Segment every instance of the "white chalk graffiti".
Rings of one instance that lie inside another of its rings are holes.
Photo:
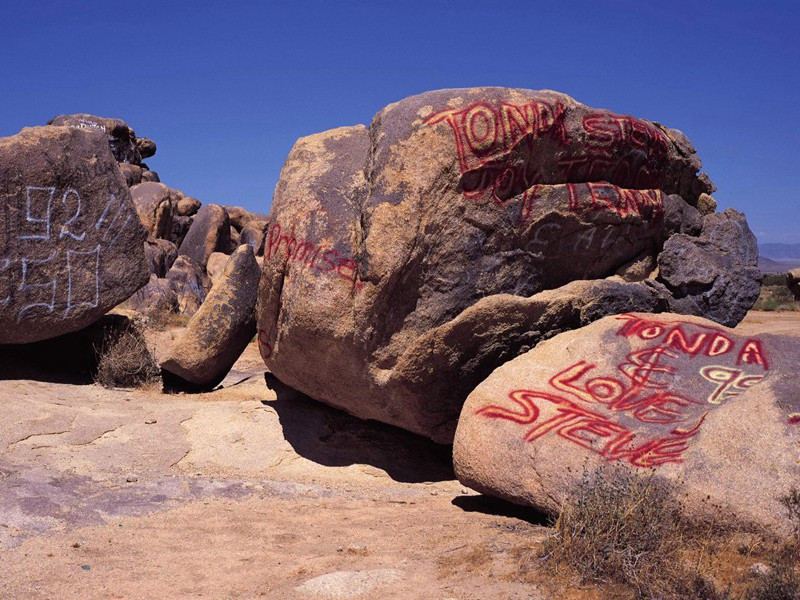
[[[75,212],[72,216],[62,227],[60,234],[59,239],[68,236],[77,241],[83,241],[85,238],[85,232],[83,232],[78,235],[70,230],[70,226],[76,222],[80,215],[81,211],[81,201],[79,193],[73,189],[68,189],[64,194],[62,198],[62,202],[65,207],[67,206],[69,197],[72,196],[76,199],[76,208]]]
[[[41,240],[50,241],[51,213],[52,203],[55,193],[55,187],[42,187],[26,186],[26,220],[28,224],[36,224],[43,225],[43,231],[32,233],[20,234],[16,237],[20,239]],[[40,212],[43,216],[34,216],[34,209],[38,203],[36,202],[36,198],[40,199],[44,198],[44,210]]]
[[[49,257],[45,259],[34,259],[24,257],[20,259],[22,276],[19,288],[19,291],[27,294],[33,293],[39,290],[43,290],[47,299],[47,290],[49,287],[49,301],[34,301],[27,304],[19,311],[17,318],[18,322],[22,320],[25,313],[37,308],[45,308],[50,314],[55,308],[55,304],[57,287],[55,279],[41,283],[32,283],[28,280],[36,276],[31,274],[36,266],[48,263],[55,257],[57,252],[53,251]]]
[[[17,239],[29,241],[32,252],[16,258],[0,257],[0,310],[22,305],[16,314],[17,322],[39,318],[45,314],[58,315],[65,318],[83,310],[91,310],[100,307],[101,265],[104,251],[114,246],[122,233],[136,216],[129,206],[118,200],[115,194],[111,194],[94,226],[97,239],[86,249],[73,249],[76,242],[92,242],[87,236],[83,203],[79,191],[68,187],[61,197],[64,222],[60,229],[53,222],[59,210],[54,211],[53,202],[57,191],[55,187],[26,186],[25,190],[24,209],[20,198]],[[63,240],[67,243],[68,248],[59,248],[54,244]],[[57,265],[63,260],[66,266],[66,275],[58,275],[65,270]],[[42,249],[50,254],[45,258],[39,258]]]

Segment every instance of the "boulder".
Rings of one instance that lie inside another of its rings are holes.
[[[222,206],[211,204],[205,204],[194,217],[190,227],[179,247],[179,255],[188,256],[204,268],[210,255],[214,252],[228,252],[230,244],[230,225],[227,213]]]
[[[142,157],[137,147],[137,139],[133,130],[123,121],[119,119],[99,117],[87,114],[71,114],[58,116],[48,122],[48,125],[64,126],[72,128],[89,130],[103,134],[106,138],[116,160],[121,163],[140,164]]]
[[[722,324],[734,326],[741,321],[757,299],[760,292],[761,274],[757,266],[758,250],[756,238],[747,225],[744,215],[732,209],[727,209],[721,213],[712,213],[702,218],[701,234],[697,238],[680,232],[667,240],[662,251],[658,256],[659,278],[671,292],[669,299],[670,311],[704,316]]]
[[[136,147],[142,159],[150,158],[155,155],[157,149],[156,144],[152,139],[146,138],[136,138]]]
[[[555,514],[584,475],[610,462],[644,476],[652,473],[671,482],[689,520],[711,518],[733,528],[766,527],[780,534],[790,527],[778,499],[800,480],[800,402],[795,377],[800,351],[796,337],[774,335],[747,337],[705,319],[674,314],[638,314],[609,316],[583,328],[561,334],[498,368],[468,396],[459,421],[453,450],[456,474],[462,483],[478,491]]]
[[[247,223],[241,231],[240,238],[240,244],[247,244],[251,246],[257,256],[263,256],[264,252],[265,233],[267,228],[268,221],[255,220]]]
[[[792,269],[793,270],[788,271],[786,277],[787,285],[796,300],[800,300],[800,268]]]
[[[160,182],[160,178],[156,172],[146,169],[142,173],[142,181],[147,182]]]
[[[701,215],[705,216],[716,212],[717,207],[717,203],[715,199],[710,195],[705,193],[701,193],[698,199],[697,208]]]
[[[131,194],[137,213],[142,223],[153,238],[168,238],[172,230],[172,224],[174,211],[173,206],[174,191],[162,183],[152,182],[145,182],[131,187]]]
[[[188,217],[178,216],[173,218],[172,230],[169,239],[179,248],[193,222],[193,217]]]
[[[213,284],[200,265],[190,257],[183,255],[178,255],[165,277],[169,282],[170,287],[177,293],[179,305],[179,313],[192,316],[198,310],[205,300],[208,292]]]
[[[230,228],[230,239],[227,254],[232,254],[235,250],[240,244],[240,234],[232,225]]]
[[[195,215],[201,207],[201,202],[194,198],[184,196],[178,200],[176,204],[176,214],[180,216],[187,217]]]
[[[180,387],[187,382],[191,388],[211,389],[221,382],[256,333],[254,309],[256,301],[260,271],[251,248],[244,244],[234,252],[221,275],[221,279],[213,288],[203,305],[191,319],[185,330],[161,365],[166,387]]]
[[[267,221],[267,216],[250,212],[241,207],[235,206],[224,206],[225,209],[229,216],[230,222],[232,227],[241,232],[244,227],[251,221]]]
[[[650,268],[670,236],[699,234],[698,197],[713,190],[692,145],[681,132],[644,120],[587,107],[560,93],[493,88],[430,92],[390,105],[376,115],[370,127],[345,127],[299,139],[286,160],[277,186],[266,235],[264,270],[257,312],[260,344],[267,366],[285,385],[360,417],[388,422],[443,442],[451,442],[459,410],[468,393],[496,367],[558,330],[571,329],[612,312],[666,310],[673,293]],[[730,320],[723,310],[728,300],[699,287],[686,290],[690,297],[679,309]],[[706,246],[708,260],[720,263],[750,241],[726,237]],[[749,287],[749,273],[729,272],[731,290]],[[625,266],[623,272],[632,282],[607,280]],[[740,293],[734,318],[750,297]]]
[[[215,252],[210,255],[207,265],[206,271],[208,276],[212,282],[212,286],[216,285],[224,271],[228,261],[231,257],[227,254],[218,252]]]
[[[142,176],[143,170],[137,165],[125,163],[119,163],[119,167],[126,181],[127,186],[131,187],[142,182]]]
[[[123,305],[151,318],[159,318],[167,314],[180,312],[180,304],[178,295],[171,285],[171,281],[163,278],[158,278],[156,274],[151,274],[149,282],[130,297]]]
[[[158,278],[163,278],[169,270],[177,257],[177,247],[170,241],[163,239],[154,239],[150,238],[144,243],[145,255],[149,268],[151,274],[155,274]]]
[[[0,139],[0,320],[3,324],[0,343],[24,343],[46,339],[84,328],[131,295],[148,281],[148,272],[143,249],[146,233],[137,218],[128,189],[104,136],[92,128],[48,127],[24,128],[19,134]]]

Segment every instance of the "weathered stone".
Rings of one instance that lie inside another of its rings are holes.
[[[91,129],[56,127],[25,128],[17,135],[0,139],[0,323],[0,343],[23,343],[46,339],[85,327],[147,283],[148,272],[142,249],[146,234],[136,217],[127,187],[104,137]]]
[[[253,213],[241,207],[235,206],[225,206],[224,208],[228,213],[231,225],[239,231],[241,232],[244,227],[251,221],[265,221],[269,218],[265,215]]]
[[[169,270],[177,257],[177,247],[170,241],[163,239],[154,239],[150,238],[145,243],[145,256],[151,274],[155,274],[158,278],[163,278]]]
[[[130,297],[123,305],[149,317],[158,318],[171,313],[178,313],[180,309],[179,297],[171,284],[170,280],[159,278],[155,274],[151,274],[149,282]]]
[[[201,207],[201,202],[195,198],[184,196],[178,200],[176,204],[176,214],[180,216],[187,217],[195,215]]]
[[[225,376],[256,333],[254,308],[256,302],[260,270],[250,247],[243,244],[230,258],[219,281],[214,287],[203,304],[188,324],[186,329],[161,365],[165,372],[165,384],[169,387],[181,387],[181,380],[199,388],[210,389],[217,385]],[[166,372],[175,377],[167,377]]]
[[[142,175],[143,171],[140,166],[126,163],[119,163],[119,167],[126,181],[127,186],[131,187],[142,182]]]
[[[172,224],[174,211],[172,199],[173,193],[169,187],[163,184],[154,182],[146,182],[131,187],[131,194],[139,219],[153,238],[167,238],[172,230]]]
[[[240,244],[240,234],[232,225],[230,228],[230,239],[227,253],[232,254]]]
[[[679,195],[671,195],[664,198],[664,224],[662,234],[664,238],[670,237],[675,233],[684,233],[688,235],[696,236],[700,233],[702,225],[702,217],[698,210],[684,201]]]
[[[705,193],[701,193],[698,199],[697,206],[698,210],[702,216],[705,216],[716,212],[717,207],[717,203],[715,199],[710,195]]]
[[[240,238],[240,244],[247,244],[251,246],[257,256],[263,256],[264,252],[265,233],[268,225],[268,221],[255,220],[247,223],[241,231]]]
[[[206,270],[208,276],[212,282],[212,286],[217,284],[223,273],[229,259],[230,259],[230,255],[218,252],[214,252],[209,257]]]
[[[136,144],[137,139],[133,130],[123,121],[119,119],[105,118],[87,114],[72,114],[58,116],[48,122],[48,125],[65,126],[78,129],[86,129],[104,134],[116,160],[121,163],[140,164],[142,159]]]
[[[173,224],[171,233],[169,239],[179,248],[189,229],[193,221],[193,217],[186,217],[178,216],[173,218]]]
[[[742,319],[758,298],[760,291],[761,274],[757,266],[758,252],[756,238],[747,225],[744,215],[732,209],[727,209],[721,213],[713,213],[702,218],[702,230],[698,238],[680,233],[673,236],[666,242],[658,258],[659,278],[673,293],[669,298],[670,310],[674,312],[704,316],[724,325],[734,326]]]
[[[160,182],[160,179],[158,175],[155,171],[147,170],[148,169],[142,171],[142,181],[147,182]]]
[[[285,163],[275,194],[265,244],[265,263],[258,308],[261,349],[268,367],[281,381],[313,397],[359,416],[391,423],[444,442],[450,442],[461,403],[474,386],[500,364],[559,329],[568,329],[617,310],[664,310],[670,291],[656,280],[628,284],[603,280],[643,256],[658,256],[664,243],[667,208],[679,208],[672,221],[679,231],[692,231],[698,195],[714,189],[709,180],[696,174],[701,164],[684,134],[647,121],[590,108],[560,93],[492,88],[430,92],[387,106],[370,125],[341,128],[298,140]],[[511,297],[525,305],[523,324],[507,325],[501,312]],[[718,317],[725,299],[715,297],[710,308]],[[563,320],[545,316],[566,306]],[[580,302],[594,307],[575,318]],[[635,280],[644,275],[645,265],[629,274]],[[594,301],[605,294],[613,300],[605,306]],[[571,286],[573,280],[592,280],[585,286]]]
[[[211,253],[216,252],[227,252],[230,244],[230,225],[227,213],[222,206],[211,204],[205,204],[196,214],[190,227],[179,247],[179,255],[189,256],[204,268]]]
[[[170,283],[170,287],[177,293],[179,304],[179,310],[181,314],[191,315],[195,314],[205,300],[208,292],[212,288],[212,283],[200,265],[190,257],[185,255],[179,255],[167,273],[166,278]]]
[[[150,158],[156,154],[157,147],[155,142],[151,139],[147,138],[136,138],[136,147],[142,159]]]
[[[563,333],[502,366],[472,392],[464,405],[455,438],[454,461],[458,479],[473,489],[555,514],[585,472],[591,473],[611,460],[645,477],[651,472],[675,486],[676,495],[689,519],[712,518],[734,528],[764,527],[785,533],[789,526],[778,501],[800,477],[797,449],[800,438],[800,402],[794,377],[800,354],[796,338],[771,334],[749,339],[705,319],[671,314],[626,314],[605,318],[578,330]]]

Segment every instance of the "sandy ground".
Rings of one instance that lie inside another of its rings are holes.
[[[218,391],[201,395],[164,395],[155,390],[107,390],[94,385],[72,385],[31,379],[0,382],[0,445],[5,449],[0,457],[0,598],[563,598],[568,591],[543,583],[531,583],[525,551],[549,534],[542,516],[473,494],[453,479],[449,450],[391,427],[361,421],[282,389],[268,389],[256,348],[251,346]],[[738,329],[743,333],[800,333],[800,313],[751,313]],[[175,334],[164,331],[162,342]]]

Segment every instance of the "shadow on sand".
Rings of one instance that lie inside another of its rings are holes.
[[[542,526],[549,526],[553,523],[549,516],[532,508],[518,505],[504,500],[484,495],[476,496],[460,496],[453,499],[451,503],[466,512],[478,512],[490,515],[513,518],[525,521],[533,525]]]
[[[315,401],[279,382],[271,374],[266,374],[267,384],[276,394],[277,400],[261,402],[277,413],[285,437],[298,455],[324,466],[337,467],[359,464],[370,465],[384,471],[395,481],[406,483],[436,482],[455,479],[452,464],[452,447],[436,444],[424,438],[397,428],[374,421],[365,421]]]

